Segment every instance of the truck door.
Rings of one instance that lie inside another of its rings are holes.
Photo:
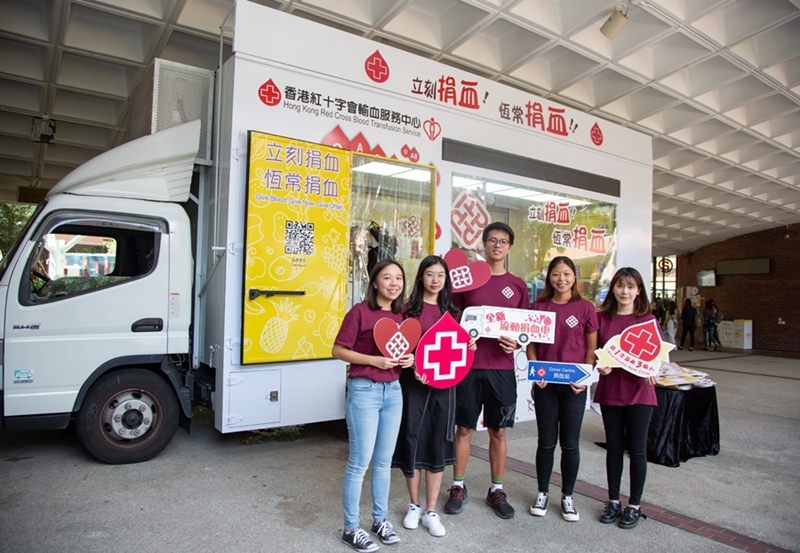
[[[26,243],[10,281],[5,320],[5,416],[72,412],[79,389],[96,369],[126,356],[161,355],[166,354],[169,299],[169,237],[164,220],[116,214],[59,211],[51,214],[40,224],[33,239]]]

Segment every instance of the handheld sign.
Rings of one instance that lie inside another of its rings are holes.
[[[408,353],[414,350],[418,343],[422,332],[421,326],[418,320],[414,319],[406,319],[402,324],[398,324],[394,321],[386,317],[377,321],[373,330],[373,336],[376,344],[385,357],[390,359],[397,360]]]
[[[598,379],[598,374],[590,364],[583,364],[559,362],[537,361],[528,361],[528,380],[539,382],[543,381],[548,383],[586,385],[590,384]]]
[[[597,366],[602,367],[620,367],[637,376],[644,378],[658,375],[662,362],[669,361],[668,352],[675,348],[674,344],[663,342],[655,318],[651,320],[628,327],[620,334],[611,338],[603,348],[595,351],[598,359]]]
[[[479,288],[488,282],[491,277],[491,269],[485,261],[477,261],[469,263],[466,253],[462,250],[457,248],[453,248],[446,253],[444,258],[449,270],[449,274],[452,288],[452,292],[457,293],[469,291]]]
[[[521,344],[525,345],[529,342],[554,343],[556,315],[550,312],[487,306],[469,307],[463,311],[461,324],[473,338],[484,337],[491,337],[498,338],[502,336],[514,338]]]
[[[434,388],[442,389],[454,386],[464,379],[473,364],[474,352],[467,348],[471,337],[455,320],[447,311],[422,337],[419,341],[415,357],[416,366],[419,373],[426,376],[428,385]]]

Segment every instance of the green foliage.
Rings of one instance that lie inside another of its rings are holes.
[[[36,207],[28,204],[6,203],[0,203],[0,250],[4,254],[8,251],[16,236],[22,229],[34,211]]]

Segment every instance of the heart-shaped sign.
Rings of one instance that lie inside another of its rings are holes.
[[[444,258],[448,266],[453,293],[470,291],[479,288],[488,282],[491,277],[491,269],[487,263],[483,261],[477,261],[469,263],[466,253],[462,250],[457,248],[453,248],[445,254]]]
[[[448,311],[420,339],[415,357],[416,369],[419,373],[426,376],[428,385],[434,388],[443,389],[454,386],[464,379],[473,364],[474,352],[467,348],[471,337],[453,318]]]
[[[382,353],[389,359],[398,360],[403,356],[413,351],[419,342],[422,331],[419,321],[415,319],[408,319],[399,324],[387,317],[383,317],[377,322],[373,330],[373,334],[375,342]]]

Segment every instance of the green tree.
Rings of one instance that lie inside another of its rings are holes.
[[[27,204],[7,203],[0,203],[0,250],[5,255],[16,237],[35,210],[35,206]]]

